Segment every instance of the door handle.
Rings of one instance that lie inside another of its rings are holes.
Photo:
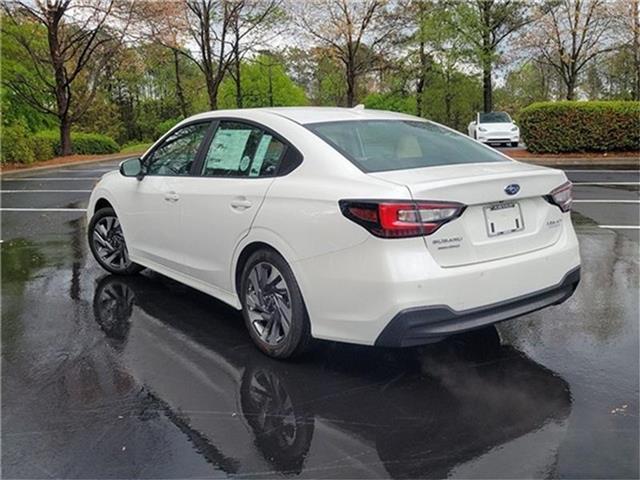
[[[165,193],[164,200],[174,203],[172,202],[177,202],[180,198],[180,197],[176,192],[170,191],[172,192],[170,192]]]
[[[236,210],[241,211],[248,209],[252,206],[252,202],[248,200],[244,197],[240,197],[231,201],[230,205],[231,207],[232,208]]]

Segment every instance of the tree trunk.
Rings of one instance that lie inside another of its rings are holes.
[[[446,82],[445,80],[445,85],[446,85],[444,98],[445,106],[445,111],[446,125],[452,127],[453,127],[452,123],[451,114],[451,105],[453,96],[451,92],[450,80],[451,80],[450,72],[448,68],[445,76]]]
[[[416,112],[417,116],[421,117],[423,113],[423,98],[424,88],[426,81],[426,74],[427,64],[425,50],[425,43],[421,38],[420,43],[419,51],[420,59],[420,72],[417,83],[416,88]]]
[[[204,68],[204,74],[206,83],[208,99],[209,99],[209,106],[211,110],[217,110],[217,88],[215,80],[213,73],[210,68]]]
[[[346,66],[346,73],[347,93],[346,91],[347,99],[347,107],[352,108],[355,104],[356,77],[352,59],[349,59]]]
[[[273,64],[272,66],[271,59],[270,62],[268,66],[268,90],[269,102],[269,106],[272,107],[274,106],[273,91],[272,68]]]
[[[188,115],[188,111],[186,102],[181,82],[180,68],[179,61],[179,52],[174,49],[173,51],[174,59],[174,63],[176,86],[176,95],[178,98],[179,107],[182,115],[185,119]]]
[[[632,25],[633,33],[633,38],[634,72],[634,77],[633,99],[637,101],[640,100],[640,4],[639,0],[633,0],[632,6],[633,26]]]
[[[59,36],[59,27],[61,14],[53,8],[47,12],[49,17],[48,22],[48,42],[50,57],[54,72],[57,115],[60,122],[60,143],[62,156],[67,156],[72,153],[70,132],[71,126],[69,116],[69,107],[71,92],[68,85],[67,85],[63,58],[61,53]]]
[[[490,59],[485,59],[483,67],[483,104],[484,112],[490,112],[493,110],[492,89],[492,63]]]
[[[576,77],[572,76],[568,78],[567,79],[565,83],[566,83],[567,91],[566,96],[566,100],[574,100],[575,98],[575,91]]]
[[[235,79],[236,93],[236,102],[237,108],[243,108],[243,97],[241,83],[241,71],[240,60],[237,55],[234,64],[235,72],[235,76],[234,81]]]
[[[72,155],[71,132],[71,124],[68,118],[69,117],[65,117],[60,120],[60,129],[59,127],[60,135],[61,155],[63,156]]]
[[[483,108],[486,113],[493,111],[492,86],[492,69],[493,55],[495,46],[492,44],[491,35],[492,23],[491,9],[494,2],[480,2],[480,7],[483,25],[482,38],[482,55],[483,77]]]

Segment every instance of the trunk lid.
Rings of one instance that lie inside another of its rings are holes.
[[[472,264],[522,254],[547,247],[558,241],[562,230],[563,215],[559,208],[547,202],[543,197],[567,180],[563,172],[516,162],[467,164],[375,173],[371,175],[384,180],[406,186],[414,200],[432,200],[461,202],[467,206],[461,216],[447,223],[431,235],[424,237],[427,249],[442,267],[451,267]],[[506,194],[505,187],[516,184],[520,190],[514,195]]]

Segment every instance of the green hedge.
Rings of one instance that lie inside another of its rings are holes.
[[[21,124],[10,126],[2,128],[2,150],[2,163],[22,163],[27,164],[37,161],[47,160],[61,154],[59,132],[55,130],[40,131],[34,134]],[[73,153],[83,155],[115,153],[119,151],[119,145],[110,137],[95,133],[73,132],[71,136]]]
[[[27,128],[22,124],[18,124],[2,128],[1,144],[1,157],[2,163],[20,163],[29,164],[35,161],[35,157],[33,149],[33,144],[31,140],[31,134]]]
[[[96,133],[72,132],[71,136],[72,148],[74,154],[86,155],[99,154],[115,153],[119,151],[119,145],[110,137]],[[49,142],[53,148],[56,155],[61,155],[61,148],[59,136],[59,132],[52,130],[35,133],[35,137]]]
[[[520,112],[519,123],[522,138],[529,151],[540,153],[581,152],[596,151],[619,151],[638,150],[640,146],[640,102],[622,101],[561,101],[559,102],[543,102],[531,104]]]

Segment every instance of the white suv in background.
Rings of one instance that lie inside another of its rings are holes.
[[[476,120],[471,122],[468,127],[468,132],[469,136],[483,143],[509,145],[512,147],[517,147],[520,140],[520,133],[519,128],[506,112],[489,112],[487,113],[477,113]]]
[[[269,108],[202,113],[183,121],[155,143],[142,158],[124,161],[119,170],[106,174],[93,190],[88,207],[90,247],[96,259],[109,273],[132,274],[146,267],[216,297],[242,311],[250,336],[262,351],[275,357],[288,357],[304,351],[312,337],[370,345],[409,346],[436,341],[449,335],[505,320],[566,300],[575,290],[580,278],[578,243],[570,220],[571,186],[563,172],[517,162],[450,129],[420,118],[390,112],[332,108]]]

